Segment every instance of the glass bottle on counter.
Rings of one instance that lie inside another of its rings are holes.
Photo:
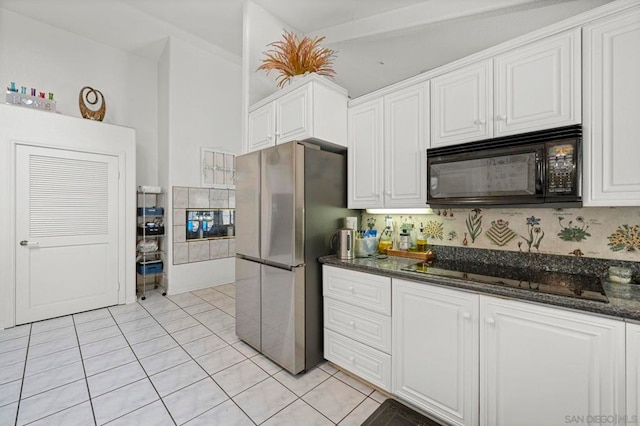
[[[418,232],[415,228],[415,226],[412,222],[411,227],[411,228],[409,232],[409,246],[408,250],[413,252],[418,251],[417,248],[417,244]]]
[[[383,254],[387,254],[387,249],[391,248],[393,244],[392,235],[391,237],[392,232],[390,227],[387,227],[382,231],[378,245],[378,249],[379,253]]]
[[[407,228],[402,228],[402,232],[400,233],[399,242],[399,250],[403,251],[407,251],[409,247],[410,236],[408,231]]]
[[[422,223],[421,224],[421,225],[419,233],[417,237],[417,251],[420,252],[426,252],[427,250],[427,239],[425,234],[424,233],[424,229]]]

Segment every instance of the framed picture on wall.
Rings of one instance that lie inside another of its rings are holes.
[[[233,189],[235,186],[235,155],[231,153],[210,148],[201,147],[200,161],[201,169],[201,187],[218,188],[228,188]]]

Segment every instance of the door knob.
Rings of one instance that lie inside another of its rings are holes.
[[[490,317],[486,319],[486,323],[489,325],[494,325],[495,323],[495,319],[494,319]]]
[[[463,313],[463,318],[465,319],[469,319],[471,318],[471,314],[467,312]]]
[[[499,114],[497,117],[497,118],[499,121],[503,121],[506,120],[507,116],[504,114]]]
[[[37,242],[32,242],[25,240],[21,240],[19,244],[22,246],[29,247],[35,247],[39,246],[39,243]]]

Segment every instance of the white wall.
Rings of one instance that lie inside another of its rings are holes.
[[[241,142],[241,66],[227,61],[197,47],[176,38],[170,38],[170,120],[169,118],[171,186],[200,186],[199,160],[201,147],[211,147],[236,153],[240,152]]]
[[[257,71],[265,52],[268,48],[268,44],[280,40],[285,29],[299,33],[301,33],[249,0],[245,5],[244,15],[243,62],[243,70],[246,74],[249,106],[274,93],[278,90],[275,80],[278,74],[272,71],[268,77],[264,71]]]
[[[90,86],[102,91],[106,99],[106,114],[104,122],[135,128],[137,137],[137,183],[142,184],[155,184],[157,180],[157,138],[157,63],[95,42],[66,31],[0,8],[0,85],[8,86],[14,80],[18,87],[36,88],[40,92],[54,92],[58,111],[62,114],[79,117],[78,97],[81,87]]]
[[[159,89],[167,93],[161,93],[160,112],[161,128],[167,130],[166,148],[161,141],[159,179],[170,190],[173,186],[200,187],[200,147],[209,147],[236,153],[241,151],[241,66],[221,58],[172,36],[160,59]],[[165,266],[169,284],[168,293],[174,294],[214,285],[229,283],[235,280],[234,258],[221,259],[180,265],[172,265],[172,248],[169,244]],[[172,230],[172,218],[170,214],[166,218],[166,229]],[[168,212],[172,211],[170,191],[168,201]],[[169,235],[169,243],[173,240]]]

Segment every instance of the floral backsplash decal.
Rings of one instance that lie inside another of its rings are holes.
[[[527,229],[527,236],[520,235],[521,237],[526,243],[528,252],[531,252],[533,247],[539,252],[540,245],[545,234],[540,225],[540,219],[535,217],[536,216],[532,216],[526,219]],[[522,252],[523,241],[518,241],[518,249]]]
[[[494,249],[537,253],[634,261],[640,262],[640,208],[634,207],[609,208],[554,209],[538,208],[528,209],[518,208],[448,209],[434,210],[433,215],[393,216],[393,221],[399,224],[411,222],[416,230],[424,223],[424,232],[427,236],[429,244]],[[363,212],[362,224],[375,223],[377,229],[381,230],[379,224],[384,223],[384,215],[373,221],[377,216]]]
[[[442,240],[444,239],[443,230],[444,224],[437,221],[431,220],[432,221],[427,221],[425,226],[423,232],[428,238]]]
[[[557,234],[559,238],[565,241],[572,241],[579,242],[592,235],[586,231],[590,228],[589,227],[582,216],[577,216],[575,220],[575,225],[573,220],[569,220],[567,224],[563,224],[565,218],[559,215],[558,219],[559,223],[562,228],[562,230]]]
[[[630,226],[626,224],[619,226],[617,230],[608,237],[610,246],[612,251],[618,251],[625,250],[631,252],[638,250],[640,250],[640,225]]]
[[[470,237],[473,244],[482,231],[482,220],[481,209],[473,209],[469,214],[466,223],[466,227]]]

